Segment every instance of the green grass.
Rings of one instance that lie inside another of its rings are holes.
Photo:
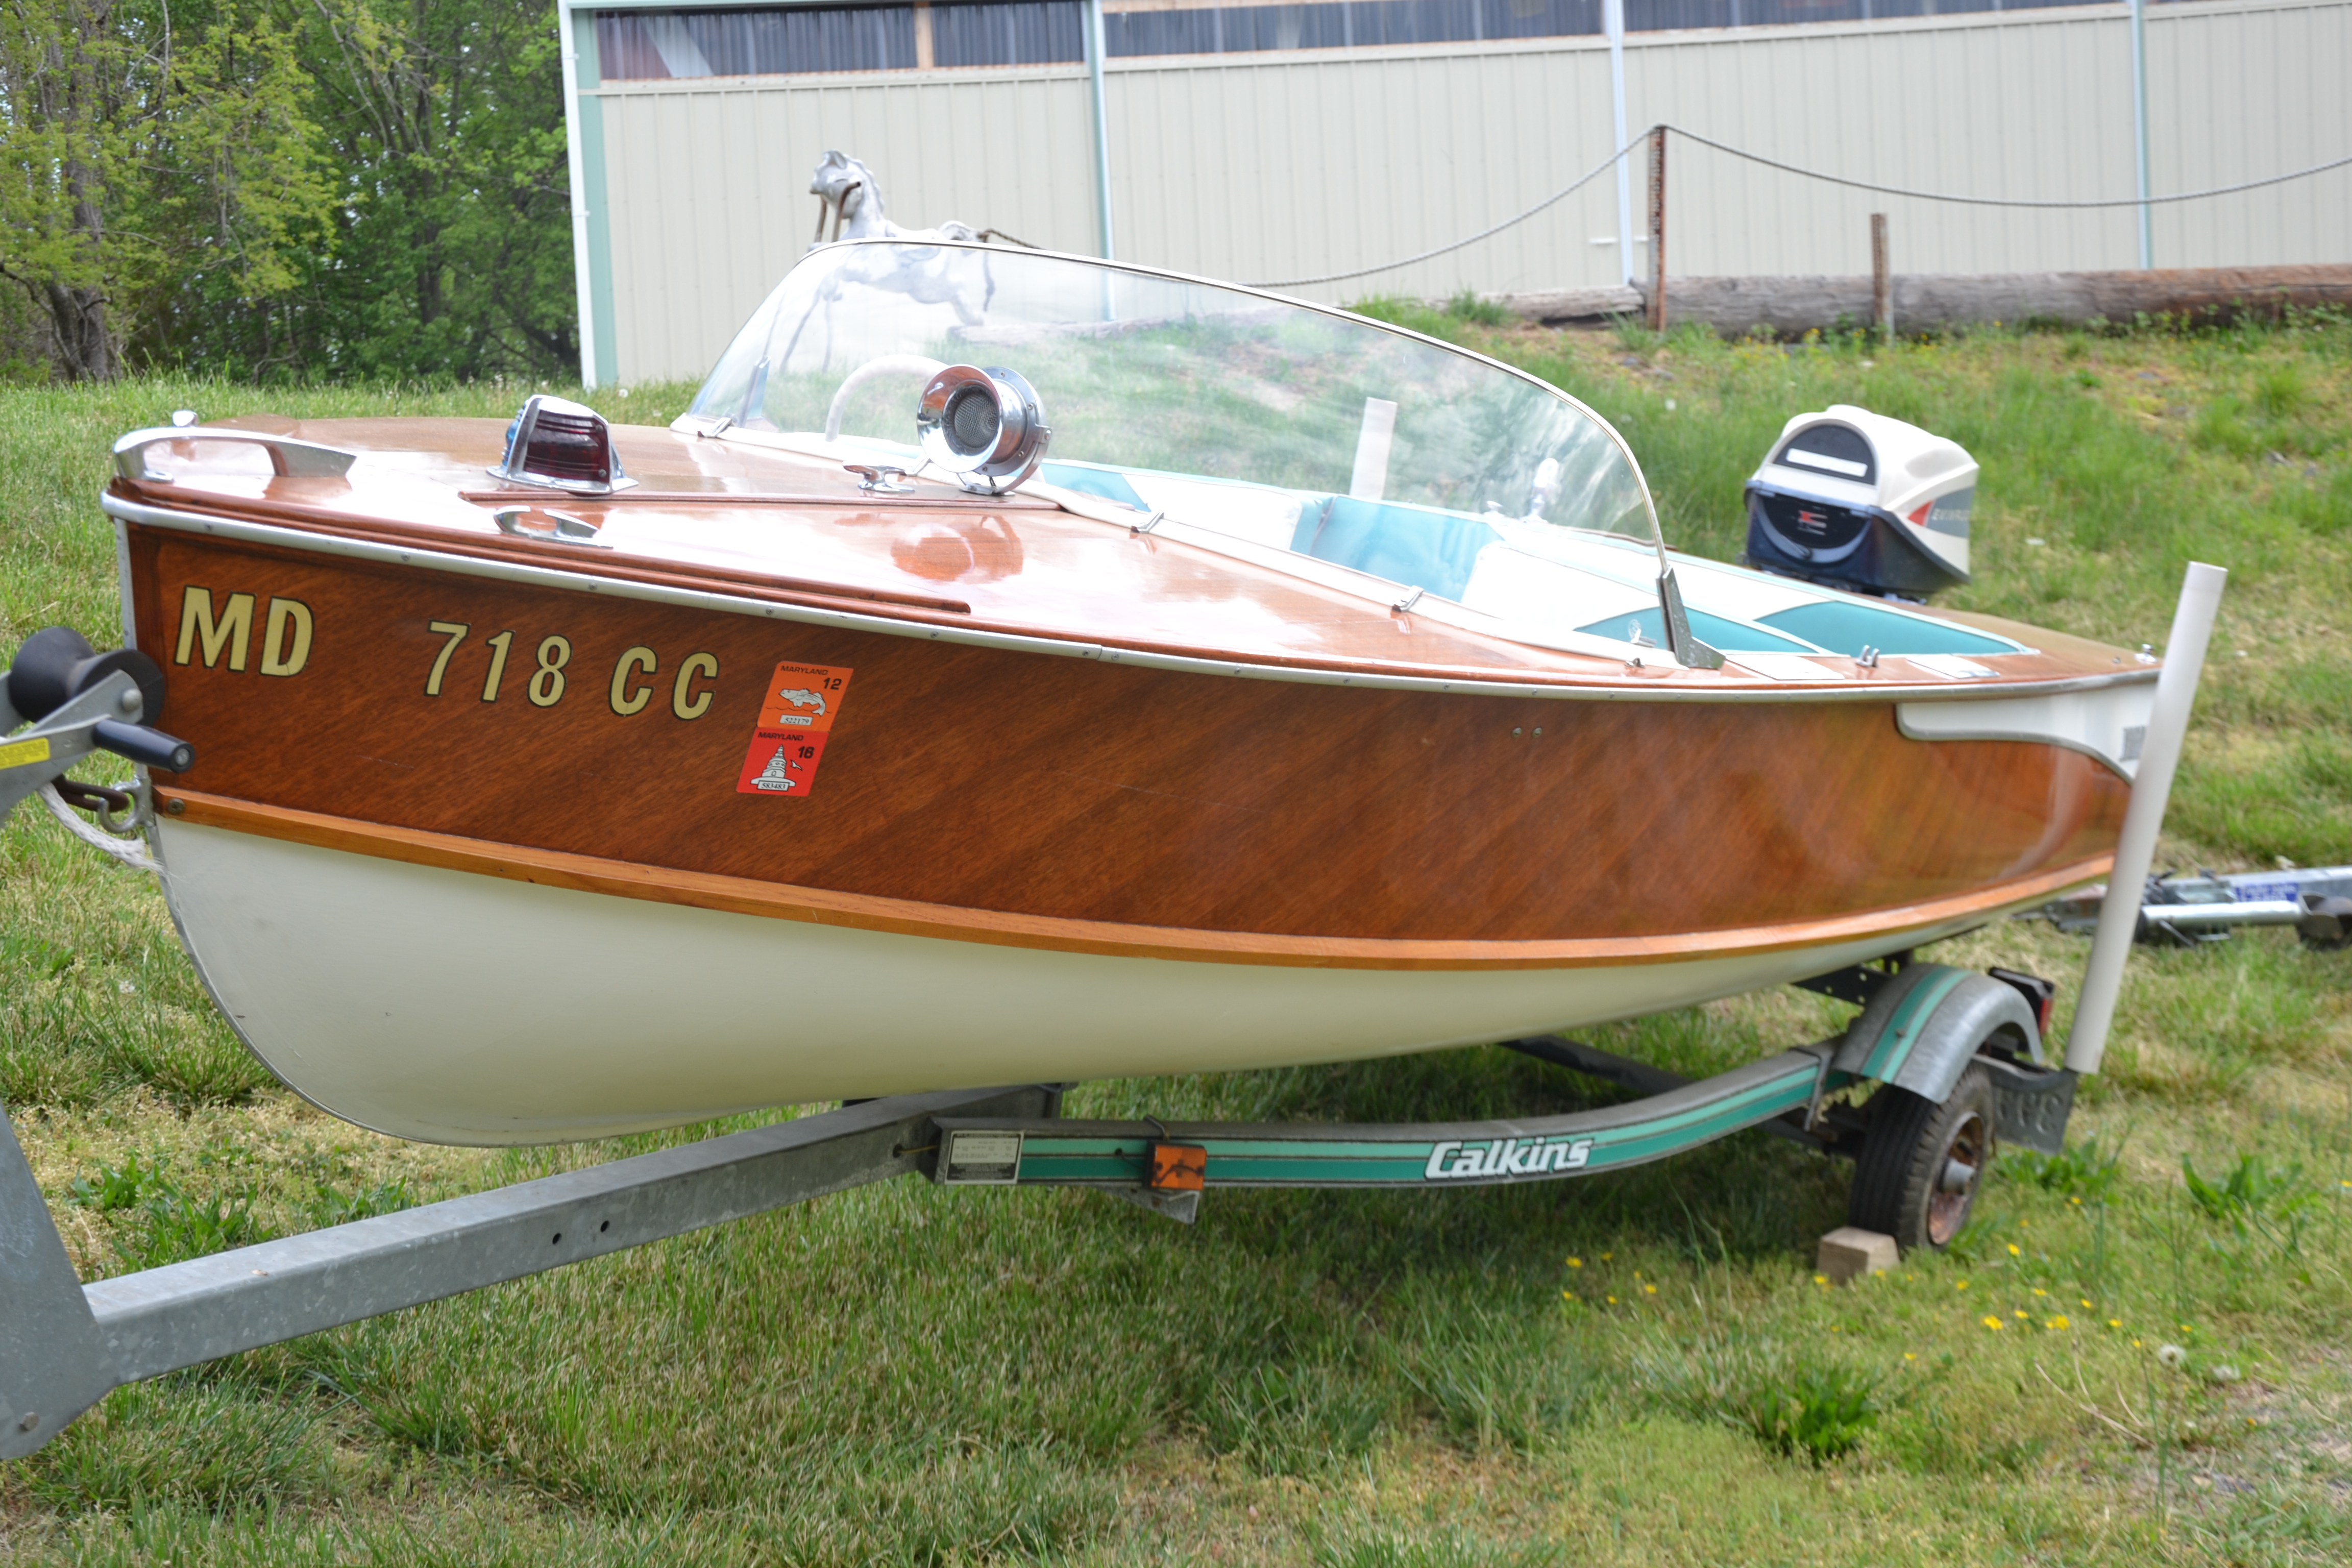
[[[873,1188],[122,1389],[32,1459],[0,1468],[0,1556],[30,1563],[1309,1563],[1354,1568],[1591,1563],[2338,1563],[2350,1554],[2352,1255],[2352,954],[2311,953],[2274,931],[2205,950],[2136,952],[2105,1071],[2085,1084],[2066,1156],[2008,1156],[1954,1251],[1843,1290],[1812,1277],[1811,1241],[1843,1217],[1843,1168],[1753,1133],[1639,1170],[1553,1186],[1441,1194],[1212,1193],[1193,1230],[1082,1193]],[[1854,400],[1952,434],[1985,463],[1969,606],[2127,644],[2161,642],[2183,563],[2214,559],[2233,574],[2165,850],[2179,864],[2352,861],[2351,331],[2335,324],[2189,337],[1991,334],[1935,343],[1777,345],[1514,328],[1462,301],[1383,311],[1531,365],[1621,422],[1648,469],[1675,542],[1717,555],[1738,550],[1738,489],[1790,412]],[[0,830],[0,1090],[84,1275],[125,1270],[588,1163],[709,1131],[504,1153],[397,1144],[314,1112],[255,1068],[210,1010],[149,880],[89,855],[37,811]],[[111,436],[168,413],[508,413],[519,388],[252,390],[148,384],[0,395],[0,649],[58,619],[111,641],[112,546],[93,503]],[[1086,1087],[1075,1110],[1178,1116],[1438,1118],[1598,1104],[1609,1092],[1505,1052],[1473,1050],[1372,1065]],[[1595,1032],[1600,1043],[1700,1073],[1841,1027],[1846,1008],[1783,990]],[[1946,943],[1935,957],[2075,977],[2086,943],[2017,921]],[[690,388],[596,395],[618,417],[666,420]]]

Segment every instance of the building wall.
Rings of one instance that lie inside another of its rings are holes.
[[[1597,37],[1110,59],[1106,72],[1117,248],[1122,258],[1255,283],[1288,281],[1408,256],[1508,218],[1604,161],[1612,150],[1608,50]],[[826,149],[839,148],[874,167],[895,220],[913,227],[955,218],[1060,250],[1095,249],[1093,127],[1086,68],[1066,66],[598,83],[583,14],[583,104],[603,150],[584,183],[612,314],[601,379],[697,378],[809,242],[818,207],[806,179]],[[1628,126],[1664,122],[1795,164],[1906,188],[2063,201],[2131,196],[2134,187],[2129,27],[2122,4],[2062,9],[1629,36],[1625,52]],[[1669,167],[1668,273],[1679,275],[1866,272],[1868,213],[1887,212],[1898,272],[2125,268],[2137,264],[2137,214],[1958,206],[1865,193],[1765,169],[1675,139]],[[2214,0],[2152,7],[2148,19],[2152,187],[2158,195],[2263,177],[2352,153],[2352,100],[2341,80],[2352,50],[2352,0]],[[1324,299],[1527,290],[1611,283],[1620,279],[1614,177],[1606,174],[1536,217],[1460,251],[1410,267],[1293,291]],[[2263,191],[2155,209],[2158,266],[2352,261],[2352,167]],[[1633,194],[1639,229],[1643,174],[1636,153]]]

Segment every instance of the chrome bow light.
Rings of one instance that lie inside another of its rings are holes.
[[[919,443],[932,465],[954,475],[966,489],[985,494],[1003,494],[1029,478],[1042,462],[1050,438],[1035,390],[1018,374],[1006,368],[948,365],[932,375],[921,395],[917,420]]]
[[[604,496],[637,483],[624,473],[605,417],[583,405],[544,395],[534,395],[525,402],[509,430],[504,459],[487,471],[501,480],[554,488],[578,495]]]

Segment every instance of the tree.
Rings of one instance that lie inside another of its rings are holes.
[[[121,373],[126,332],[144,330],[143,316],[190,277],[211,277],[215,290],[247,301],[281,298],[301,283],[307,258],[326,237],[331,195],[320,130],[306,112],[308,88],[293,34],[261,11],[227,4],[183,5],[176,17],[165,0],[0,0],[0,274],[26,292],[42,319],[55,368],[65,376],[104,380]]]
[[[23,294],[56,374],[106,379],[131,365],[178,364],[234,375],[476,377],[567,374],[578,363],[566,156],[555,19],[545,0],[0,0],[0,274]]]
[[[331,245],[312,268],[299,321],[303,363],[315,373],[473,378],[572,373],[579,359],[557,28],[546,0],[289,0],[302,6],[316,111],[341,180]],[[210,360],[257,361],[252,347],[212,342],[192,324],[181,342]]]

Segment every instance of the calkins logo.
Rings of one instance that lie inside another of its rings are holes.
[[[1548,1139],[1505,1138],[1483,1143],[1449,1141],[1435,1144],[1423,1173],[1429,1181],[1543,1174],[1584,1169],[1589,1161],[1594,1140],[1561,1137]]]

